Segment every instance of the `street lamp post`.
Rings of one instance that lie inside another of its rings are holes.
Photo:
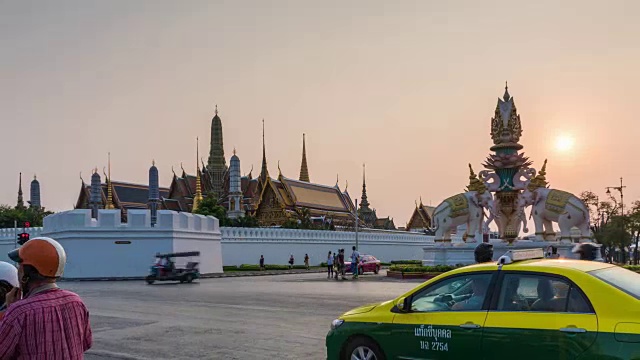
[[[618,187],[606,187],[607,191],[606,192],[608,196],[612,197],[611,192],[610,190],[613,189],[617,190],[620,192],[621,200],[621,216],[624,217],[624,204],[623,189],[627,187],[625,186],[623,186],[623,179],[621,176],[620,181],[620,186]]]

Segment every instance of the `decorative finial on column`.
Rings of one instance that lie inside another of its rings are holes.
[[[218,113],[218,107],[216,103],[215,108],[215,114],[217,117]]]
[[[503,96],[504,101],[507,102],[509,101],[510,97],[510,95],[508,91],[508,83],[509,82],[505,81],[505,92]]]
[[[110,173],[110,151],[108,154],[108,165],[107,186],[107,200],[106,209],[114,209],[113,200],[112,187],[112,183]]]

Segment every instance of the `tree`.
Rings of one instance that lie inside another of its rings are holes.
[[[612,237],[611,229],[606,229],[612,218],[617,214],[618,208],[615,204],[609,201],[600,201],[599,197],[594,193],[590,191],[583,191],[580,195],[581,199],[589,209],[590,223],[590,227],[596,242],[602,245],[605,256],[610,261],[613,254],[613,244],[609,241]],[[605,235],[606,230],[609,230],[608,235]]]
[[[237,218],[232,220],[230,226],[235,227],[259,227],[259,223],[258,219],[254,216],[249,215],[245,215],[245,216]]]
[[[640,201],[637,200],[632,203],[631,210],[627,217],[627,223],[628,229],[631,233],[633,239],[635,243],[634,253],[633,254],[634,264],[637,265],[639,264],[639,256],[638,247],[640,240]]]
[[[38,227],[43,226],[43,218],[54,213],[43,209],[29,208],[16,208],[6,205],[0,205],[0,228],[10,228],[14,227],[16,220],[18,224],[18,227],[22,227],[25,221],[30,222],[31,227]]]
[[[212,216],[216,217],[219,221],[219,226],[227,226],[231,225],[231,220],[227,217],[226,210],[223,206],[218,205],[217,198],[211,193],[203,199],[194,213],[199,215]]]

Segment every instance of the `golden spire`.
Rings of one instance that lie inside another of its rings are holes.
[[[281,169],[280,170],[279,159],[277,164],[278,166],[278,170],[279,174],[278,176],[278,180],[281,180],[282,176]]]
[[[310,182],[310,180],[307,163],[306,154],[306,144],[305,135],[303,132],[303,140],[302,159],[300,173],[299,180],[302,181],[306,182]]]
[[[348,180],[344,180],[346,181],[345,190],[345,192],[347,192],[348,186]]]
[[[108,209],[114,209],[113,200],[112,189],[112,185],[110,171],[110,151],[108,154],[108,165],[107,186],[107,203],[105,208]]]
[[[540,171],[529,183],[527,187],[531,192],[537,188],[543,188],[547,186],[548,184],[545,177],[546,173],[546,171],[547,159],[545,159],[544,163]]]
[[[192,213],[196,212],[198,210],[199,206],[203,199],[201,188],[201,182],[199,165],[198,161],[199,155],[199,140],[197,136],[196,162],[196,167],[197,165],[196,174],[196,193],[193,200]]]
[[[487,190],[486,186],[483,182],[479,180],[477,176],[474,172],[472,168],[471,164],[469,164],[469,168],[470,172],[469,178],[470,182],[467,188],[467,191],[475,191],[481,194],[485,192]]]

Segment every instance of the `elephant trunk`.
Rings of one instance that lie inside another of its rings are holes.
[[[528,227],[527,229],[528,222],[527,224],[527,219],[526,215],[524,211],[524,207],[523,207],[519,209],[519,215],[518,215],[523,224],[523,230],[524,232],[528,232]]]

